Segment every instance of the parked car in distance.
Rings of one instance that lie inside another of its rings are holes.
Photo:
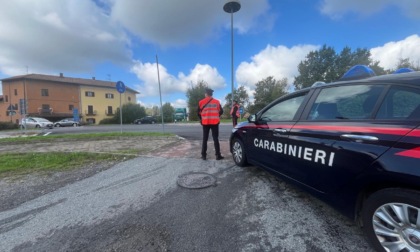
[[[145,116],[145,117],[138,119],[134,120],[133,124],[154,124],[158,121],[157,120],[155,117],[151,116]]]
[[[230,149],[235,163],[239,166],[244,166],[248,163],[262,168],[302,188],[331,205],[361,226],[366,237],[377,251],[420,251],[420,71],[375,76],[369,70],[367,76],[358,76],[364,67],[360,66],[350,70],[338,81],[326,84],[319,83],[309,88],[302,89],[279,98],[234,128],[230,140]],[[345,230],[345,226],[338,228]]]
[[[63,119],[54,123],[54,127],[59,127],[74,126],[72,127],[80,126],[80,123],[76,121],[75,122],[73,118],[67,118]]]
[[[23,118],[19,125],[21,129],[26,127],[27,129],[30,128],[53,128],[53,123],[50,121],[44,118],[32,117]]]

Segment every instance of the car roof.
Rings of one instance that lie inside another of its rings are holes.
[[[358,82],[363,81],[361,82],[380,83],[397,83],[415,85],[420,86],[420,72],[418,71],[416,72],[411,72],[395,74],[390,74],[377,76],[373,76],[368,78],[351,81],[345,81],[348,82]],[[341,82],[339,81],[338,81],[334,83]]]

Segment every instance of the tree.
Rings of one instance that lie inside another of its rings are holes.
[[[254,104],[249,107],[249,113],[256,113],[271,102],[281,96],[285,95],[286,93],[287,82],[287,78],[283,78],[282,80],[278,81],[275,80],[274,77],[270,76],[260,81],[256,84],[256,88],[254,94]]]
[[[146,111],[144,107],[139,104],[129,103],[128,104],[124,104],[122,107],[122,123],[124,124],[128,124],[133,123],[134,120],[146,116]],[[112,119],[112,123],[120,123],[120,109],[117,109],[116,113]]]
[[[172,105],[168,102],[162,106],[163,118],[164,122],[173,122],[173,115],[175,110]]]
[[[370,57],[371,55],[369,50],[358,48],[353,53],[350,47],[346,47],[337,55],[335,51],[332,47],[327,47],[325,44],[320,50],[311,52],[306,56],[306,60],[300,62],[298,66],[299,76],[295,77],[295,88],[300,89],[312,86],[316,81],[331,82],[335,81],[340,78],[352,67],[356,65],[365,65],[370,67],[378,75],[384,74],[385,70],[379,66],[379,62],[374,62]]]
[[[234,89],[234,99],[237,100],[241,107],[247,108],[249,105],[249,96],[244,86],[240,86],[238,89]],[[231,100],[232,94],[230,93],[225,96],[225,98],[226,104],[223,106],[224,112],[223,116],[226,118],[230,118],[230,112],[232,105],[232,98]]]
[[[395,68],[395,69],[389,71],[392,72],[393,72],[401,68],[409,68],[414,70],[415,71],[420,71],[420,67],[418,63],[416,67],[415,64],[415,63],[411,61],[410,62],[410,58],[400,58]]]
[[[152,116],[156,116],[160,114],[160,111],[158,106],[153,106],[152,109]]]
[[[189,110],[189,117],[190,121],[198,121],[199,119],[197,115],[198,104],[200,100],[204,98],[205,96],[205,90],[208,86],[208,84],[203,80],[198,82],[195,86],[193,85],[188,89],[186,95],[188,99],[188,102],[187,102]]]
[[[314,82],[321,81],[329,82],[335,80],[337,75],[333,67],[337,57],[335,51],[332,47],[327,47],[325,44],[320,50],[316,51],[312,51],[306,56],[306,60],[299,63],[298,68],[300,75],[295,78],[295,88],[300,89],[311,86]]]

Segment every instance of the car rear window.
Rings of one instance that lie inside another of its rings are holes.
[[[384,101],[381,106],[377,115],[377,119],[385,119],[398,120],[405,119],[416,120],[420,120],[420,90],[414,88],[400,87],[392,87],[387,94]]]
[[[375,106],[382,91],[384,90],[385,86],[381,85],[350,85],[346,86],[340,86],[324,88],[322,89],[311,108],[308,118],[308,120],[327,120],[350,119],[367,119],[372,116]]]

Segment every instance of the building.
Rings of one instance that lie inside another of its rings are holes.
[[[73,117],[78,117],[83,122],[93,124],[98,124],[102,119],[111,118],[120,106],[120,96],[122,105],[132,102],[136,103],[136,96],[139,92],[129,88],[126,88],[125,92],[121,94],[117,91],[115,82],[97,80],[94,78],[88,79],[65,77],[61,72],[58,76],[35,74],[29,74],[2,79],[2,88],[3,94],[0,98],[0,121],[18,123],[25,113],[27,116],[42,117],[54,122],[64,118]]]

